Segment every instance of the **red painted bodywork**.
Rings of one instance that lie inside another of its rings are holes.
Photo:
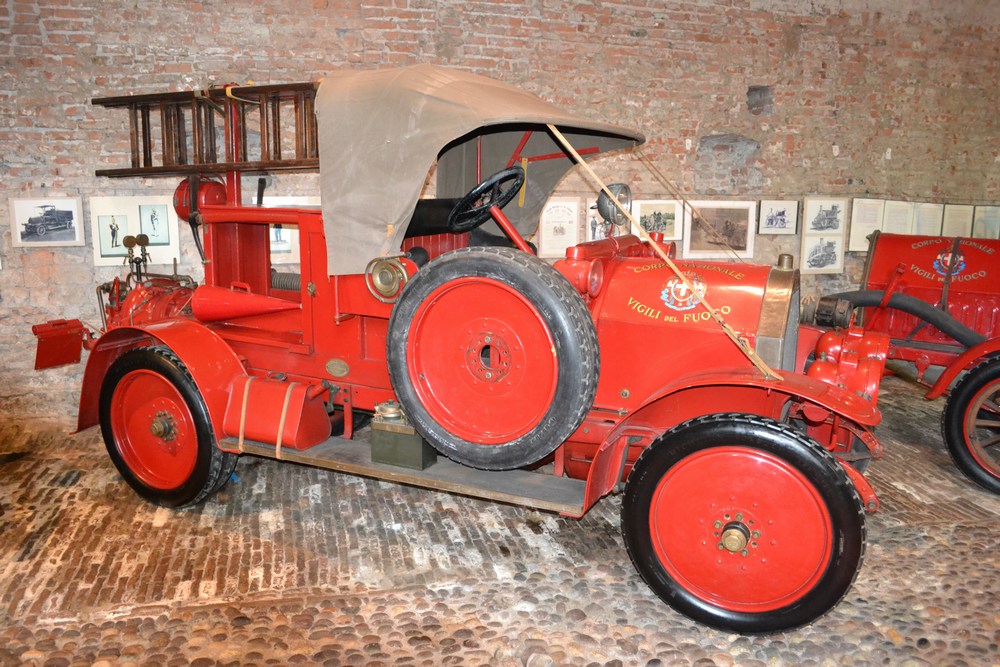
[[[872,239],[865,272],[864,289],[906,294],[940,307],[961,323],[989,338],[1000,338],[1000,272],[997,268],[1000,257],[1000,240],[879,234]],[[913,362],[922,373],[929,366],[953,366],[965,349],[952,338],[913,315],[890,308],[868,309],[864,316],[865,330],[885,332],[892,340],[889,357]],[[955,263],[950,280],[945,278],[950,261]],[[953,379],[966,365],[962,365],[948,375]]]
[[[78,429],[97,424],[102,382],[113,361],[132,348],[149,345],[168,347],[188,370],[208,409],[216,438],[249,439],[304,451],[330,436],[330,412],[344,421],[344,437],[352,437],[354,414],[396,398],[386,365],[387,327],[394,304],[374,291],[366,275],[330,275],[324,221],[318,211],[243,207],[240,172],[229,171],[222,180],[184,180],[173,201],[181,219],[191,218],[205,248],[204,286],[177,276],[150,276],[106,285],[105,330],[83,342],[90,351],[82,387]],[[834,454],[848,452],[859,437],[876,457],[880,449],[870,429],[878,423],[877,388],[888,345],[886,335],[855,330],[832,332],[797,326],[797,282],[778,299],[788,322],[780,336],[791,350],[773,362],[775,377],[759,372],[651,248],[633,235],[572,246],[555,266],[582,295],[596,326],[600,355],[600,374],[594,402],[581,425],[554,453],[555,473],[588,480],[581,514],[626,477],[639,452],[672,427],[694,417],[717,412],[743,412],[796,422]],[[762,319],[769,297],[774,304],[773,267],[702,261],[677,261],[678,267],[752,349],[763,349]],[[299,287],[272,287],[269,225],[279,225],[299,232]],[[485,300],[510,299],[507,316],[537,321],[533,306],[486,279],[475,294]],[[469,234],[440,234],[405,240],[402,250],[422,246],[432,258],[469,243]],[[544,383],[509,399],[529,422],[533,403],[545,407],[555,387]],[[232,163],[241,153],[241,118],[231,105],[226,124],[226,159]],[[505,433],[462,433],[465,438],[504,439],[531,427],[490,412]],[[531,355],[544,357],[553,346],[546,330],[530,341]],[[493,216],[523,251],[531,249],[497,209]],[[420,269],[407,258],[398,259],[408,278]],[[858,486],[869,500],[875,496],[859,476]],[[191,183],[199,184],[191,207]],[[664,244],[670,257],[675,254],[674,244]],[[444,409],[435,416],[447,423]],[[439,364],[455,363],[445,355]]]

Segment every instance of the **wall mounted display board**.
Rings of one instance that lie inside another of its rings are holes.
[[[966,237],[971,236],[972,231],[974,207],[970,205],[960,205],[946,204],[944,208],[942,230],[941,235],[951,237]]]
[[[973,226],[973,237],[977,238],[994,239],[1000,238],[1000,206],[975,206]]]
[[[852,203],[851,227],[849,237],[848,250],[852,252],[866,252],[869,247],[868,239],[873,232],[881,230],[884,212],[885,201],[877,199],[855,198]]]

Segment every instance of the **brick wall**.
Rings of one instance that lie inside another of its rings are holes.
[[[903,198],[964,203],[1000,201],[1000,151],[996,107],[1000,94],[1000,16],[992,2],[920,0],[905,3],[876,0],[722,0],[587,2],[536,0],[529,3],[324,0],[246,0],[154,3],[136,0],[8,0],[0,3],[0,176],[6,198],[171,193],[174,180],[99,180],[92,175],[98,167],[124,164],[124,113],[89,106],[91,97],[189,88],[224,82],[282,82],[314,79],[339,68],[384,66],[429,62],[465,68],[513,83],[578,112],[641,128],[650,139],[643,153],[684,192],[695,197],[796,198],[809,194]],[[93,286],[118,273],[118,269],[92,267],[91,248],[12,248],[9,204],[0,202],[0,370],[0,408],[10,416],[75,415],[81,365],[35,375],[31,370],[34,341],[29,325],[59,316],[99,320]],[[637,159],[598,161],[598,170],[632,182],[638,197],[666,194]],[[850,255],[843,275],[805,280],[805,292],[828,292],[857,283],[862,256]],[[797,237],[757,237],[756,260],[771,262],[780,251],[798,254]],[[312,175],[273,178],[273,193],[312,192],[316,181]],[[181,268],[197,275],[197,263],[188,249]],[[719,137],[730,137],[733,150],[719,149]],[[582,187],[571,178],[566,192]]]

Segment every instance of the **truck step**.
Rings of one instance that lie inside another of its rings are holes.
[[[292,462],[398,483],[560,513],[568,516],[579,517],[584,513],[586,481],[526,470],[488,471],[467,467],[440,456],[434,464],[422,471],[374,462],[371,457],[370,428],[356,433],[353,440],[333,437],[320,444],[303,451],[282,448],[279,455],[274,444],[244,440],[242,451],[246,454]],[[237,450],[238,438],[224,438],[221,443],[226,450]]]

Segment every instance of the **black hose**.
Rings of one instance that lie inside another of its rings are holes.
[[[967,327],[947,313],[924,301],[910,295],[899,293],[893,293],[886,306],[914,315],[930,324],[968,348],[988,340],[985,336]],[[873,307],[881,305],[885,295],[884,290],[861,290],[837,294],[832,297],[846,300],[856,307]]]

